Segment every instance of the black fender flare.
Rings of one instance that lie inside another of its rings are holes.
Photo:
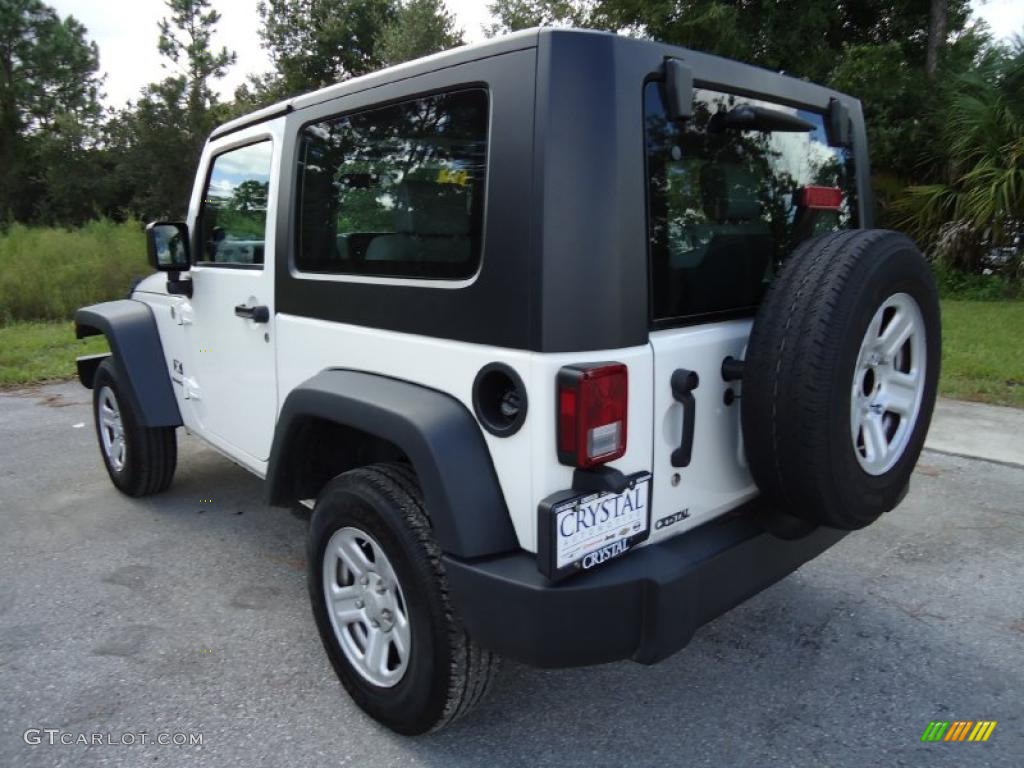
[[[321,418],[386,440],[399,448],[409,459],[419,479],[434,532],[443,551],[460,558],[482,557],[517,550],[519,545],[482,430],[467,408],[452,396],[424,386],[381,375],[345,369],[329,369],[320,372],[291,391],[285,400],[277,424],[267,472],[267,493],[271,504],[281,505],[293,502],[286,455],[306,417]]]
[[[175,427],[183,424],[171,382],[157,326],[152,310],[147,304],[129,299],[122,299],[79,308],[75,314],[76,338],[81,338],[102,334],[106,337],[115,363],[124,374],[124,381],[133,406],[144,427]],[[96,365],[80,365],[80,372],[95,374]],[[82,374],[82,383],[90,389],[92,384],[91,377]]]

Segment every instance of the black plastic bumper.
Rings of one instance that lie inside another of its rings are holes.
[[[609,564],[552,586],[537,570],[535,556],[522,552],[470,562],[444,557],[453,601],[468,631],[482,646],[519,661],[542,667],[582,666],[629,658],[648,665],[660,661],[687,645],[696,629],[779,580],[841,539],[846,532],[822,527],[797,540],[783,540],[764,531],[747,513],[724,517],[663,542],[638,549]]]

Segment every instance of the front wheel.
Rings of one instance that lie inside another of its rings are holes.
[[[311,521],[307,548],[308,584],[314,616],[326,651],[345,689],[364,711],[391,729],[406,735],[439,729],[469,711],[485,694],[497,670],[499,657],[477,646],[455,617],[450,604],[440,549],[433,536],[418,483],[410,468],[400,464],[377,464],[340,474],[320,493]]]
[[[93,403],[97,437],[102,457],[110,479],[119,490],[132,497],[139,497],[163,492],[170,485],[175,471],[177,454],[175,429],[171,427],[145,427],[131,403],[119,368],[108,358],[102,362],[97,369],[93,384]]]

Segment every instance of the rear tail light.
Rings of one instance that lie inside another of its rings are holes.
[[[842,190],[835,187],[830,187],[809,185],[797,190],[797,205],[804,208],[814,210],[840,210],[843,198]]]
[[[566,366],[560,369],[557,380],[558,398],[557,447],[559,462],[580,468],[588,468],[620,458],[625,454],[627,442],[628,377],[627,366],[617,363],[598,363],[598,364]]]

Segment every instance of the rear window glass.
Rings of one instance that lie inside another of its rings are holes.
[[[653,320],[662,321],[754,309],[780,264],[799,242],[815,234],[852,226],[856,220],[852,152],[827,145],[823,114],[705,89],[694,89],[694,116],[678,124],[667,119],[660,84],[652,81],[645,86],[645,121],[648,194],[650,272]]]
[[[300,136],[296,268],[306,272],[443,279],[467,278],[475,274],[480,259],[486,167],[487,93],[479,88],[429,96],[330,119],[304,127]]]

